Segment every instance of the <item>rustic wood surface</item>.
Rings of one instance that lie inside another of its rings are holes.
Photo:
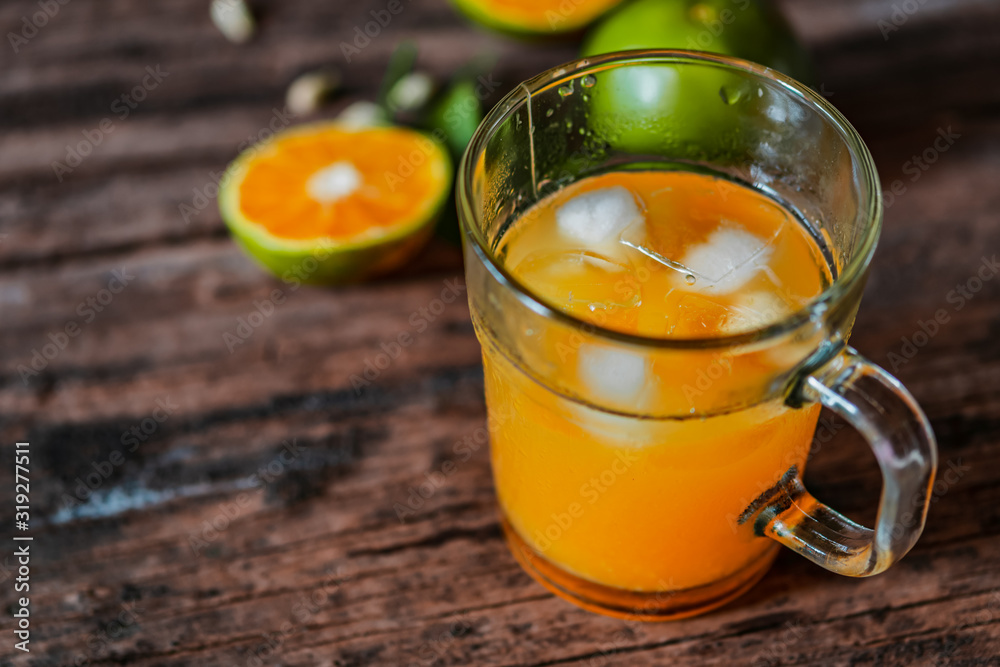
[[[2,446],[0,581],[2,665],[665,665],[1000,665],[1000,279],[986,280],[970,299],[948,297],[1000,249],[1000,5],[990,0],[786,0],[782,6],[816,58],[824,91],[858,128],[874,152],[885,186],[898,180],[905,191],[893,200],[852,342],[901,378],[924,405],[940,440],[942,473],[924,536],[912,553],[888,573],[868,580],[841,579],[787,552],[752,593],[714,614],[673,624],[638,624],[588,614],[550,595],[517,567],[501,539],[485,447],[465,463],[404,523],[392,509],[451,457],[452,446],[485,424],[479,351],[463,298],[452,303],[359,395],[349,381],[459,276],[462,258],[454,247],[438,240],[405,272],[371,284],[343,289],[291,288],[259,271],[229,240],[211,198],[186,222],[179,206],[194,206],[243,141],[275,121],[288,83],[301,71],[327,62],[341,65],[346,93],[328,112],[372,95],[387,55],[401,38],[417,40],[423,67],[443,76],[480,51],[497,54],[497,96],[538,71],[573,57],[574,44],[526,44],[486,34],[464,23],[443,0],[412,2],[348,64],[339,47],[384,1],[260,1],[258,38],[242,47],[226,42],[209,21],[206,0],[52,0],[58,11],[25,42],[0,44],[0,442]],[[869,520],[880,482],[873,459],[846,430],[818,451],[806,479],[818,497]],[[14,651],[13,472],[13,442],[31,441],[31,654]],[[286,300],[232,353],[222,338],[277,288]],[[0,34],[21,33],[40,3],[22,0],[0,4]],[[941,308],[950,319],[904,363],[892,356]],[[80,327],[38,374],[24,378],[19,371],[69,324]],[[162,72],[124,119],[116,100],[143,82],[149,68]],[[52,164],[85,139],[94,145],[70,172],[57,174]],[[101,297],[118,270],[128,284],[97,312],[86,301]],[[934,138],[948,129],[959,138],[936,154]],[[931,165],[914,173],[909,160],[927,150]]]

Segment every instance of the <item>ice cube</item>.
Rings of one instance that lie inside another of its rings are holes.
[[[591,251],[574,249],[564,250],[565,249],[550,250],[546,249],[532,252],[523,258],[514,268],[514,272],[518,274],[532,274],[542,271],[554,278],[574,278],[578,280],[582,277],[581,273],[592,272],[599,279],[607,280],[609,275],[616,272],[629,270],[627,266],[599,253]]]
[[[783,319],[793,311],[791,305],[775,293],[763,291],[757,291],[738,296],[735,302],[729,309],[729,313],[721,327],[725,333],[742,333],[771,325]]]
[[[759,329],[778,323],[793,313],[800,306],[792,300],[786,298],[779,292],[756,291],[737,296],[735,307],[731,309],[734,314],[727,322],[726,333],[735,334]],[[791,368],[803,361],[821,345],[824,335],[823,327],[817,323],[801,327],[794,338],[787,338],[767,349],[764,356],[768,361],[783,369]]]
[[[599,400],[611,401],[619,405],[624,401],[634,401],[640,398],[646,387],[648,362],[642,355],[629,351],[597,347],[581,349],[578,358],[578,374],[590,395]]]
[[[713,231],[705,243],[699,244],[689,249],[680,261],[696,278],[695,289],[720,293],[734,292],[744,286],[765,266],[773,251],[771,244],[774,238],[764,239],[745,230],[728,226],[723,226]]]
[[[674,420],[646,420],[627,415],[608,413],[586,405],[567,402],[568,417],[588,435],[596,441],[610,446],[638,448],[670,442],[680,428]]]
[[[698,293],[678,292],[679,297],[674,308],[675,313],[668,334],[681,337],[702,337],[716,335],[720,332],[726,331],[726,323],[732,315],[732,309],[725,303],[712,296]]]
[[[698,337],[744,333],[770,325],[780,320],[793,310],[779,295],[765,291],[755,291],[748,294],[741,294],[730,297],[711,293],[683,292],[677,303],[669,334],[684,337]]]
[[[569,250],[539,250],[528,255],[513,268],[514,274],[543,296],[572,311],[604,309],[615,307],[632,307],[638,300],[638,296],[624,292],[619,288],[631,275],[630,266],[597,252],[573,249]]]
[[[556,210],[556,222],[560,233],[576,242],[592,247],[609,243],[616,243],[619,235],[627,227],[643,219],[643,215],[632,193],[622,186],[613,186],[588,192],[570,199]]]

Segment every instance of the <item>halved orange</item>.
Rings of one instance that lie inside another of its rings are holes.
[[[236,239],[252,257],[285,281],[319,284],[354,282],[396,268],[414,254],[430,236],[439,211],[450,189],[453,173],[446,147],[418,131],[392,126],[352,128],[333,120],[295,127],[244,151],[229,167],[219,192],[220,213]]]
[[[568,32],[585,26],[614,6],[622,0],[451,0],[457,7],[470,18],[488,27],[504,32],[519,34],[540,34]]]

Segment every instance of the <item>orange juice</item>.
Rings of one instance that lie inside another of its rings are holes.
[[[668,363],[625,350],[596,347],[583,340],[563,340],[553,335],[544,342],[559,365],[560,385],[581,388],[573,397],[538,384],[487,340],[483,341],[487,402],[492,416],[491,451],[497,495],[508,526],[533,554],[570,575],[595,584],[636,592],[677,591],[707,585],[751,570],[762,573],[777,544],[739,522],[742,511],[794,467],[803,470],[819,408],[789,409],[778,399],[719,414],[693,409],[690,393],[725,395],[731,378],[770,374],[779,363],[774,350],[735,357],[676,356]],[[759,192],[715,177],[680,171],[618,171],[585,178],[540,201],[510,227],[499,242],[498,255],[512,276],[548,305],[606,329],[648,337],[686,339],[731,336],[761,329],[804,307],[833,279],[819,242],[786,209]],[[627,413],[602,406],[601,398],[634,406]]]

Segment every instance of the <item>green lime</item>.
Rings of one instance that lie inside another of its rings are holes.
[[[682,145],[701,145],[710,151],[727,141],[727,131],[738,126],[737,102],[746,102],[751,93],[741,78],[710,65],[694,67],[665,64],[606,71],[598,74],[598,84],[593,88],[592,121],[600,132],[606,133],[613,147],[630,152],[655,153]],[[620,7],[589,32],[582,49],[582,56],[637,49],[679,49],[707,51],[751,60],[798,78],[811,79],[808,58],[781,17],[769,6],[750,0],[635,0]]]
[[[409,260],[430,236],[436,219],[445,202],[454,175],[446,146],[419,132],[397,126],[352,127],[336,121],[324,121],[292,128],[246,150],[229,166],[219,191],[220,213],[237,241],[253,258],[283,280],[296,283],[335,284],[359,281],[394,269]]]

